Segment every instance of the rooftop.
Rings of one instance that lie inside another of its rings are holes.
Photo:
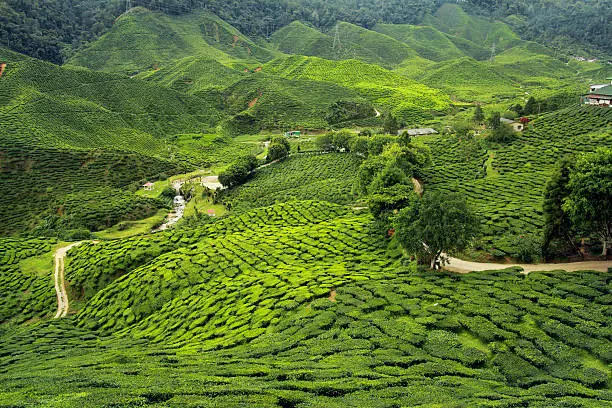
[[[612,85],[607,85],[607,86],[600,88],[594,91],[589,93],[588,95],[597,95],[608,96],[612,96]]]
[[[425,135],[436,134],[438,133],[435,129],[431,128],[417,128],[415,129],[403,129],[399,130],[398,135],[400,135],[404,132],[406,132],[411,136]]]

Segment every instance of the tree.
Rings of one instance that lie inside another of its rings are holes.
[[[579,157],[574,168],[570,173],[568,186],[569,194],[565,199],[562,208],[569,215],[574,226],[588,233],[597,235],[603,244],[602,256],[606,256],[608,247],[612,240],[612,148],[600,148],[596,152],[585,154]]]
[[[315,141],[315,144],[317,148],[323,151],[331,151],[333,148],[333,140],[332,135],[331,133],[327,133],[317,137]]]
[[[252,171],[257,167],[258,161],[254,155],[248,155],[240,158],[233,164],[224,171],[219,174],[219,182],[225,187],[230,188],[245,182],[249,177]]]
[[[525,115],[529,115],[534,114],[537,112],[537,103],[534,97],[532,95],[527,101],[523,110],[523,114]]]
[[[501,116],[499,112],[494,112],[489,118],[487,122],[487,125],[489,128],[494,130],[499,128],[501,125]]]
[[[455,193],[446,194],[438,193],[426,194],[423,198],[414,200],[405,208],[400,211],[394,222],[396,232],[395,237],[404,249],[417,255],[420,263],[429,263],[433,270],[438,264],[446,261],[444,254],[451,255],[468,247],[479,231],[480,223],[478,218],[468,205],[463,197]]]
[[[574,242],[575,232],[570,217],[562,208],[563,202],[570,193],[568,185],[572,166],[572,160],[565,158],[559,162],[556,168],[547,183],[545,191],[543,207],[544,221],[543,251],[544,256],[549,257],[557,250],[553,249],[561,244],[566,247],[570,245],[578,254],[582,255],[579,249]]]
[[[355,137],[351,131],[346,129],[342,129],[332,134],[332,143],[336,151],[343,151],[350,152],[352,142]]]
[[[481,123],[483,122],[485,118],[484,114],[480,105],[476,105],[475,110],[474,109],[473,121],[477,123]]]
[[[499,143],[508,143],[515,139],[516,134],[512,126],[504,123],[500,123],[498,128],[494,129],[488,138],[489,141]]]
[[[397,134],[399,130],[399,124],[396,118],[390,112],[386,117],[383,126],[384,132],[388,134],[397,135]]]
[[[290,145],[287,139],[281,136],[282,137],[274,137],[272,140],[268,149],[267,161],[270,162],[283,159],[289,155],[290,149]]]

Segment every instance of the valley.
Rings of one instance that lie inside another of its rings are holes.
[[[612,80],[611,51],[592,27],[590,44],[581,33],[566,34],[571,22],[559,22],[559,34],[537,26],[545,17],[510,0],[489,13],[488,5],[420,0],[410,7],[386,1],[355,5],[349,0],[333,0],[324,7],[313,2],[233,2],[137,1],[106,4],[75,0],[71,24],[60,25],[68,6],[56,0],[23,10],[12,0],[0,6],[0,78],[0,407],[461,407],[612,407],[612,279],[610,207],[612,200],[612,108],[605,106]],[[26,18],[45,30],[33,36]],[[572,13],[591,13],[587,6],[576,5]],[[98,20],[89,28],[80,26],[95,15]],[[551,17],[558,3],[544,6]]]

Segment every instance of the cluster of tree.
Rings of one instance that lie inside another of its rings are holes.
[[[224,171],[219,174],[219,181],[224,187],[229,188],[239,185],[245,182],[256,168],[258,165],[258,159],[253,155],[248,155],[240,158],[233,164]]]
[[[272,162],[277,160],[281,160],[285,158],[289,155],[290,151],[290,146],[289,142],[284,136],[273,137],[268,149],[267,159],[266,157],[267,162]]]
[[[414,180],[422,176],[422,171],[432,161],[428,148],[411,144],[409,140],[386,136],[375,136],[368,139],[368,149],[366,158],[360,167],[354,188],[355,192],[365,197],[371,212],[382,224],[388,224],[393,212],[407,205],[410,199],[416,196]],[[358,137],[355,142],[365,146],[361,141],[364,137]]]
[[[548,257],[561,253],[574,252],[580,253],[576,240],[577,237],[595,237],[602,243],[602,256],[607,255],[608,248],[612,242],[612,148],[601,148],[595,152],[581,155],[577,160],[565,159],[560,162],[546,186],[543,209],[545,218],[544,241],[543,253]]]
[[[494,112],[489,118],[487,122],[487,126],[491,131],[490,135],[489,135],[487,140],[491,142],[498,143],[508,143],[515,139],[516,136],[512,126],[502,122],[501,119],[501,114],[498,112]]]
[[[60,63],[74,50],[102,34],[129,5],[140,6],[170,14],[185,14],[197,9],[204,9],[212,12],[236,27],[246,35],[267,37],[280,28],[295,20],[307,22],[321,29],[329,29],[339,21],[345,21],[369,28],[380,22],[389,23],[420,24],[443,3],[457,0],[330,0],[229,0],[130,0],[52,0],[38,1],[18,0],[0,0],[0,44],[29,55]],[[461,6],[471,13],[478,13],[496,18],[514,17],[508,21],[527,38],[550,43],[556,41],[563,45],[575,45],[597,48],[606,54],[610,54],[610,35],[608,22],[612,19],[612,12],[606,1],[568,0],[537,0],[527,3],[521,0],[466,0],[461,2]]]
[[[336,101],[329,108],[325,120],[330,124],[338,124],[344,122],[372,117],[376,113],[373,107],[368,102],[348,101]]]

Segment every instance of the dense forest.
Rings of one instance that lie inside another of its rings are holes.
[[[82,45],[99,36],[129,7],[141,6],[171,14],[183,14],[197,8],[207,9],[250,36],[268,37],[275,31],[295,20],[301,20],[323,29],[331,28],[337,21],[346,21],[368,28],[380,22],[419,24],[448,0],[234,0],[227,1],[215,0],[51,0],[41,1],[19,0],[0,0],[0,45],[35,57],[60,63]],[[612,35],[609,22],[612,18],[612,11],[607,0],[536,0],[528,2],[524,0],[455,0],[468,12],[503,19],[526,39],[536,40],[575,52],[586,52],[608,58],[612,52],[609,40]]]

